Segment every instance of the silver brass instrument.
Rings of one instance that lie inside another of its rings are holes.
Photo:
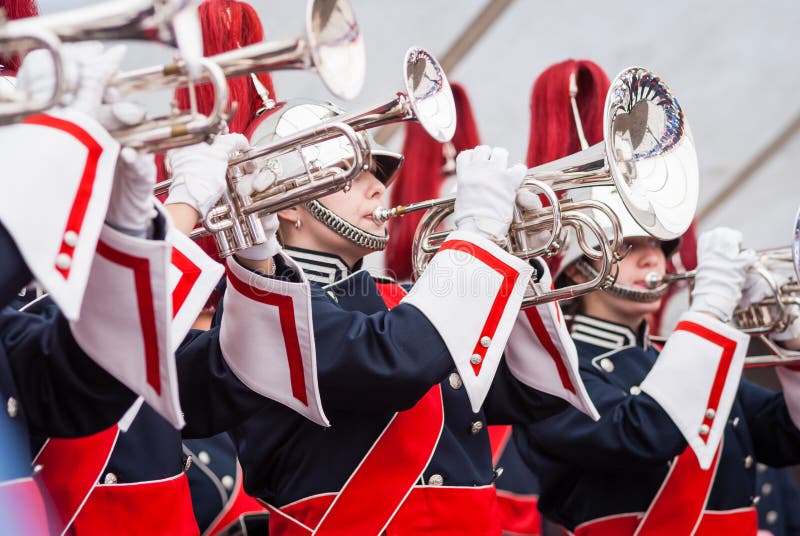
[[[208,57],[221,68],[226,77],[230,78],[246,74],[289,69],[316,70],[331,93],[340,98],[348,100],[355,98],[362,88],[365,76],[365,55],[363,39],[352,8],[348,0],[308,0],[306,20],[306,37],[294,40],[258,43]],[[111,82],[112,86],[122,91],[131,90],[174,88],[186,85],[190,81],[187,64],[181,61],[168,65],[162,65],[125,72]]]
[[[202,57],[202,36],[195,6],[190,0],[114,0],[60,13],[11,21],[0,21],[0,51],[22,51],[38,47],[45,48],[53,57],[55,84],[54,93],[47,99],[37,102],[28,102],[27,98],[16,96],[7,97],[0,101],[0,124],[15,122],[28,115],[46,110],[58,104],[62,95],[70,89],[65,86],[64,74],[59,52],[61,43],[91,40],[143,40],[157,42],[180,49],[185,57]]]
[[[800,305],[800,211],[797,213],[794,224],[792,245],[788,247],[767,249],[756,252],[757,259],[752,269],[762,278],[770,290],[770,294],[763,299],[734,311],[731,324],[742,332],[760,339],[775,354],[762,356],[746,356],[745,367],[784,365],[800,363],[800,351],[783,348],[770,338],[769,334],[784,331],[796,318],[796,314],[789,307],[793,305]],[[696,271],[661,275],[654,273],[648,274],[645,279],[647,284],[652,288],[660,285],[683,281],[693,281]],[[777,273],[790,273],[793,275],[787,281],[779,283]]]
[[[597,186],[613,186],[634,220],[649,233],[662,240],[674,239],[686,231],[692,221],[697,204],[698,170],[695,149],[690,130],[678,101],[660,78],[644,68],[634,67],[625,70],[613,80],[606,98],[604,120],[604,141],[572,155],[528,170],[521,188],[535,194],[544,194],[551,206],[527,211],[517,203],[509,232],[507,250],[523,259],[556,254],[565,244],[565,228],[572,228],[583,254],[601,264],[596,277],[589,281],[550,291],[530,283],[523,302],[523,308],[564,298],[572,298],[612,284],[616,276],[615,265],[625,254],[619,217],[605,204],[595,200],[577,201],[567,198],[559,200],[556,194],[567,190]],[[375,218],[380,220],[427,208],[417,229],[413,245],[413,259],[415,278],[423,271],[449,232],[436,230],[453,211],[454,197],[376,211]],[[549,239],[542,247],[530,248],[528,237],[547,231]],[[602,214],[610,223],[610,231],[604,229],[586,210]],[[586,239],[592,236],[597,246]]]
[[[193,231],[192,237],[213,233],[221,256],[228,256],[241,249],[265,242],[265,238],[259,219],[261,215],[271,213],[348,188],[351,181],[367,168],[370,157],[368,140],[359,131],[398,121],[419,121],[431,136],[441,141],[449,141],[454,134],[456,117],[453,95],[443,69],[431,54],[423,49],[413,47],[406,52],[404,64],[404,91],[398,91],[393,98],[366,111],[340,115],[329,121],[281,138],[232,159],[227,173],[228,189],[219,205],[211,210],[203,222],[204,229]],[[284,175],[276,172],[273,182],[263,191],[255,193],[250,197],[240,195],[236,186],[242,177],[270,166],[270,162],[281,156],[295,151],[303,161],[304,169],[296,174]],[[352,156],[347,162],[327,163],[321,166],[307,160],[301,149],[335,138],[342,135],[352,147]],[[163,193],[169,188],[170,180],[158,184],[156,195]]]

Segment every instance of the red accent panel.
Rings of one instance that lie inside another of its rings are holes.
[[[758,530],[758,521],[756,511],[753,507],[730,511],[704,511],[701,522],[693,536],[755,536]],[[574,532],[574,536],[628,536],[633,534],[642,514],[622,514],[611,518],[587,522],[576,528]]]
[[[494,486],[477,488],[424,486],[414,488],[395,517],[386,528],[385,536],[432,535],[486,536],[500,534],[499,509]],[[332,495],[326,494],[296,502],[277,511],[271,507],[269,536],[307,536],[312,533],[300,523],[312,528],[318,523],[318,519],[327,509],[332,500]],[[377,534],[373,532],[364,533],[357,530],[357,526],[346,526],[337,534],[346,535]],[[359,515],[367,514],[374,500],[363,504]]]
[[[682,321],[676,326],[675,331],[683,330],[692,333],[721,347],[722,352],[712,387],[709,397],[707,408],[717,409],[737,345],[736,341],[727,338],[701,325],[687,321]],[[705,417],[701,424],[707,424],[710,428],[713,423],[713,419]],[[701,437],[706,444],[710,434]]]
[[[160,369],[159,348],[151,282],[149,259],[129,255],[113,248],[101,240],[97,246],[97,254],[116,264],[129,268],[134,272],[134,277],[141,330],[144,338],[144,346],[147,383],[154,389],[157,394],[161,395]]]
[[[341,534],[378,534],[391,518],[398,506],[404,504],[403,499],[428,463],[438,441],[444,420],[441,385],[434,385],[411,409],[397,413],[343,488],[315,531],[315,535],[322,536]],[[410,531],[405,534],[419,534],[423,533]]]
[[[36,476],[49,491],[62,523],[56,533],[60,534],[74,518],[100,477],[109,459],[119,431],[118,427],[116,425],[89,436],[75,439],[50,438],[35,460],[33,465],[40,465],[42,469]]]
[[[85,146],[88,151],[87,159],[67,221],[66,225],[62,233],[62,238],[66,232],[71,231],[80,234],[91,197],[96,176],[98,162],[103,151],[102,146],[87,132],[75,124],[68,121],[44,114],[36,114],[23,120],[24,124],[37,125],[63,131],[72,136]],[[65,253],[72,257],[75,248],[66,244],[63,240],[58,254]],[[57,270],[66,280],[69,276],[70,268],[63,269],[56,267]]]
[[[473,350],[473,354],[479,354],[483,359],[488,349],[480,345],[480,338],[485,335],[491,336],[495,333],[507,303],[513,292],[514,285],[518,276],[519,272],[490,253],[473,243],[462,240],[448,240],[439,247],[439,252],[447,250],[460,251],[474,257],[500,274],[503,278],[500,288],[491,308],[485,324]],[[476,376],[478,375],[482,366],[482,361],[479,365],[471,364]]]
[[[536,307],[530,307],[523,311],[531,326],[536,336],[539,340],[556,366],[561,383],[563,387],[574,394],[578,393],[570,378],[562,356],[552,340]]]
[[[500,459],[511,436],[513,430],[511,425],[489,425],[487,430],[491,447],[493,467],[496,467]]]
[[[702,515],[715,477],[722,447],[721,442],[715,454],[711,467],[707,470],[702,469],[693,450],[688,446],[681,455],[677,457],[664,483],[651,504],[636,533],[637,536],[673,536],[677,534],[691,534]]]
[[[504,533],[510,533],[521,536],[540,536],[542,533],[542,518],[537,508],[538,502],[538,496],[534,495],[521,495],[503,491],[497,491],[502,529]]]
[[[226,269],[229,281],[239,293],[252,300],[268,305],[274,306],[278,308],[284,342],[287,355],[293,397],[307,406],[308,402],[306,391],[305,373],[299,341],[297,335],[295,316],[294,312],[293,299],[289,296],[269,292],[254,288],[239,279],[227,266]]]
[[[172,316],[175,317],[189,295],[194,285],[200,277],[202,270],[177,248],[173,247],[172,250],[171,261],[172,265],[179,269],[181,273],[181,277],[172,292]]]
[[[407,292],[399,285],[395,283],[376,283],[377,289],[388,309],[391,309],[399,304],[403,298],[407,295]]]
[[[75,534],[100,535],[119,534],[122,529],[126,534],[146,536],[158,534],[180,536],[199,535],[199,530],[193,512],[189,487],[185,472],[177,476],[166,480],[128,484],[98,485],[73,524]]]
[[[243,488],[243,476],[241,467],[237,461],[235,488],[224,509],[220,514],[205,531],[203,535],[212,536],[219,534],[224,534],[230,526],[237,522],[242,516],[266,511],[268,509],[264,505],[254,498],[246,494]]]

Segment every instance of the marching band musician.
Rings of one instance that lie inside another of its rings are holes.
[[[499,250],[491,240],[505,235],[516,190],[525,169],[521,165],[506,169],[507,153],[501,149],[478,148],[459,155],[459,191],[455,218],[459,227],[409,293],[390,280],[375,278],[361,268],[363,255],[385,247],[385,227],[372,216],[387,185],[401,163],[402,156],[372,144],[370,170],[355,178],[350,189],[263,218],[265,228],[279,227],[284,248],[311,282],[313,326],[317,350],[320,397],[333,426],[326,429],[300,418],[282,406],[270,404],[231,432],[237,445],[247,492],[270,503],[271,534],[306,534],[312,528],[358,534],[393,533],[486,534],[499,533],[486,422],[529,422],[561,411],[562,401],[515,380],[500,355],[517,315],[519,283],[525,283],[532,269],[524,262]],[[303,102],[280,104],[251,126],[250,140],[255,146],[341,114],[333,105]],[[487,276],[472,270],[496,269],[505,264],[507,289],[516,288],[505,305],[497,306],[497,286],[485,292],[442,292],[437,276],[469,284]],[[307,156],[324,163],[348,158],[352,151],[334,139],[312,145]],[[278,168],[287,174],[303,165],[295,154],[279,158]],[[501,320],[497,325],[484,325],[487,312],[494,307]],[[230,338],[232,352],[246,353],[247,349]],[[266,176],[254,179],[252,188],[270,181]],[[465,337],[467,325],[481,331]],[[227,294],[222,319],[229,312]]]
[[[127,324],[117,325],[118,315],[106,321],[90,314],[85,306],[103,289],[113,287],[128,293],[136,293],[126,273],[98,265],[94,255],[94,243],[126,249],[127,253],[158,257],[164,249],[166,218],[154,210],[151,197],[152,184],[130,174],[134,162],[122,157],[114,168],[118,147],[97,120],[108,121],[100,106],[106,81],[119,65],[123,49],[104,50],[97,42],[64,47],[60,56],[74,76],[75,97],[71,103],[21,124],[0,128],[1,147],[10,172],[4,185],[3,202],[0,217],[3,305],[7,303],[14,286],[24,286],[34,274],[54,292],[65,313],[51,304],[35,314],[4,309],[0,312],[0,387],[5,411],[0,414],[0,450],[3,456],[0,465],[0,533],[53,534],[60,521],[39,474],[33,478],[28,435],[75,437],[93,434],[116,422],[135,399],[134,394],[101,367],[83,348],[84,342],[95,346],[107,330],[116,330],[122,338],[139,336],[134,313]],[[28,95],[47,90],[45,82],[33,74],[43,55],[33,52],[20,69],[18,89]],[[20,162],[27,152],[19,153],[19,147],[46,144],[51,152],[48,168]],[[50,198],[47,209],[35,214],[18,200],[37,197],[43,187],[56,193],[64,187],[69,194]],[[59,252],[54,261],[36,253],[33,249]],[[65,216],[74,214],[76,205],[85,210],[78,222]],[[58,180],[53,180],[52,165],[60,166]],[[92,151],[81,150],[82,145],[92,145]]]
[[[777,370],[785,393],[774,393],[740,379],[748,337],[727,324],[745,289],[757,289],[748,273],[755,257],[751,251],[741,251],[741,233],[725,228],[705,233],[698,241],[698,262],[692,304],[660,351],[649,342],[646,316],[658,309],[663,289],[650,289],[644,282],[648,272],[665,273],[665,257],[676,248],[677,240],[662,242],[646,235],[607,189],[595,188],[591,197],[607,202],[620,217],[628,254],[620,263],[615,284],[608,289],[576,299],[571,331],[579,352],[583,381],[603,417],[595,423],[571,409],[542,422],[515,429],[514,440],[520,453],[541,481],[539,508],[547,518],[563,526],[568,533],[582,536],[638,534],[753,535],[757,533],[755,474],[755,460],[777,467],[800,462],[797,372],[784,368]],[[566,281],[586,281],[596,268],[574,248],[564,255],[559,272]],[[796,337],[799,326],[792,325],[783,337]],[[748,299],[759,299],[758,290],[747,290]]]

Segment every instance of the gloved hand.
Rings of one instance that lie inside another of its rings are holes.
[[[153,155],[140,154],[132,148],[122,148],[118,159],[106,219],[106,223],[119,230],[135,236],[145,236],[149,223],[155,215],[153,190],[156,180],[156,168]]]
[[[108,82],[117,69],[126,51],[126,46],[118,45],[106,50],[100,42],[90,41],[80,43],[64,44],[61,51],[64,79],[66,91],[61,100],[61,105],[75,109],[94,117],[104,124],[103,119],[113,116],[112,112],[105,108],[105,117],[100,113]],[[55,86],[55,73],[51,55],[43,50],[35,50],[27,55],[18,73],[17,82],[18,88],[33,99],[42,100],[49,98],[53,94]],[[136,120],[130,117],[130,111],[122,107],[123,123]],[[103,125],[107,128],[113,128],[113,126]]]
[[[744,286],[743,295],[738,307],[744,308],[764,299],[775,296],[766,280],[756,270],[751,270],[747,275]],[[792,319],[787,327],[781,332],[770,333],[770,338],[776,341],[785,342],[792,341],[795,348],[800,347],[800,306],[792,304],[787,307],[787,313]],[[763,265],[773,278],[778,287],[785,285],[791,278],[795,277],[793,266],[789,263],[781,262],[773,262]]]
[[[265,260],[274,256],[282,249],[277,237],[279,222],[276,214],[267,214],[260,219],[263,228],[267,238],[266,242],[237,252],[237,256],[254,261]],[[240,178],[237,184],[237,193],[242,196],[248,196],[254,193],[263,191],[272,184],[277,177],[270,167],[264,166],[258,171]]]
[[[249,146],[247,138],[240,134],[218,135],[211,144],[202,143],[169,151],[166,157],[167,166],[171,171],[172,183],[165,204],[184,203],[193,207],[204,218],[225,191],[226,185],[226,174],[230,157],[237,152],[246,150]]]
[[[710,314],[724,322],[728,321],[741,298],[747,274],[755,260],[755,253],[751,250],[741,251],[741,232],[722,227],[703,233],[698,240],[697,252],[698,262],[690,310]]]
[[[519,207],[524,210],[535,210],[540,209],[544,206],[539,195],[527,189],[522,189],[517,192],[516,202]],[[549,240],[551,233],[546,231],[532,232],[526,233],[527,247],[531,250],[539,249],[545,246]]]
[[[502,148],[491,148],[487,146],[479,146],[474,149],[465,151],[459,154],[456,159],[457,177],[457,186],[454,213],[455,224],[458,229],[477,233],[498,243],[505,241],[513,213],[513,206],[516,194],[526,171],[525,165],[519,164],[507,169],[508,151]]]

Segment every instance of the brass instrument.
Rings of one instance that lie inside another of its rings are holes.
[[[190,0],[114,0],[59,13],[10,21],[0,21],[0,48],[3,52],[27,50],[38,47],[46,49],[53,58],[55,82],[53,96],[37,102],[30,102],[27,98],[15,95],[0,100],[0,124],[16,122],[28,115],[46,110],[58,104],[62,95],[70,90],[66,85],[60,54],[61,43],[91,40],[109,40],[132,39],[159,42],[169,46],[179,48],[184,57],[195,58],[202,56],[202,36],[195,6]]]
[[[732,325],[744,333],[759,338],[775,355],[746,356],[744,366],[749,367],[784,365],[800,363],[800,351],[783,348],[770,338],[769,334],[782,332],[796,319],[797,313],[789,306],[800,305],[800,211],[797,212],[794,225],[792,245],[788,247],[767,249],[756,252],[758,258],[752,269],[762,278],[770,290],[770,295],[745,307],[735,310],[732,317]],[[655,273],[647,274],[646,283],[651,287],[682,281],[693,281],[696,271],[661,275]],[[781,273],[789,273],[793,275],[785,281],[781,281],[777,275]]]
[[[391,99],[365,111],[339,115],[328,122],[324,122],[279,138],[274,141],[231,159],[227,175],[228,187],[220,203],[210,211],[202,223],[204,229],[195,229],[191,237],[214,234],[221,257],[228,256],[241,249],[262,243],[266,240],[259,220],[261,215],[271,213],[348,188],[351,181],[367,168],[370,158],[369,141],[359,131],[398,121],[419,121],[431,136],[441,141],[449,141],[454,134],[456,117],[453,96],[447,79],[440,65],[430,53],[420,48],[413,47],[406,52],[404,64],[404,91],[399,91]],[[337,137],[344,137],[351,149],[346,157],[337,162],[311,162],[305,156],[302,150]],[[237,185],[243,177],[264,169],[273,169],[274,180],[265,190],[246,196],[240,194]],[[281,171],[275,160],[290,153],[297,154],[304,167],[299,173],[287,174]],[[156,195],[167,192],[170,180],[157,185]]]
[[[567,190],[597,186],[612,186],[635,222],[652,235],[663,240],[673,239],[683,234],[692,221],[696,207],[699,175],[694,145],[689,127],[679,103],[664,82],[648,70],[638,67],[623,70],[612,83],[606,98],[604,121],[604,141],[572,155],[528,170],[520,190],[545,195],[551,206],[529,210],[517,203],[508,236],[507,250],[524,260],[561,251],[566,239],[565,228],[572,228],[583,254],[601,264],[597,276],[589,281],[550,291],[531,283],[523,300],[523,308],[565,298],[571,298],[614,284],[616,263],[624,256],[623,235],[619,218],[608,205],[597,200],[575,201],[568,199],[559,200],[556,194]],[[381,220],[419,210],[427,210],[418,226],[413,245],[413,260],[415,277],[422,272],[450,231],[436,231],[439,226],[453,211],[454,197],[375,211],[375,218]],[[532,248],[528,238],[544,231],[550,236],[544,246]],[[598,214],[607,220],[606,225],[598,222]],[[596,244],[589,243],[588,237],[593,237]],[[594,217],[584,212],[594,211]]]
[[[218,65],[226,77],[230,78],[247,74],[289,69],[316,70],[327,88],[337,97],[348,100],[355,98],[362,88],[365,75],[365,55],[363,39],[352,8],[348,0],[309,0],[306,15],[306,37],[293,40],[258,43],[208,57],[210,61]],[[187,85],[191,80],[186,62],[180,61],[172,64],[149,67],[123,73],[112,80],[111,85],[121,91],[173,88]]]

